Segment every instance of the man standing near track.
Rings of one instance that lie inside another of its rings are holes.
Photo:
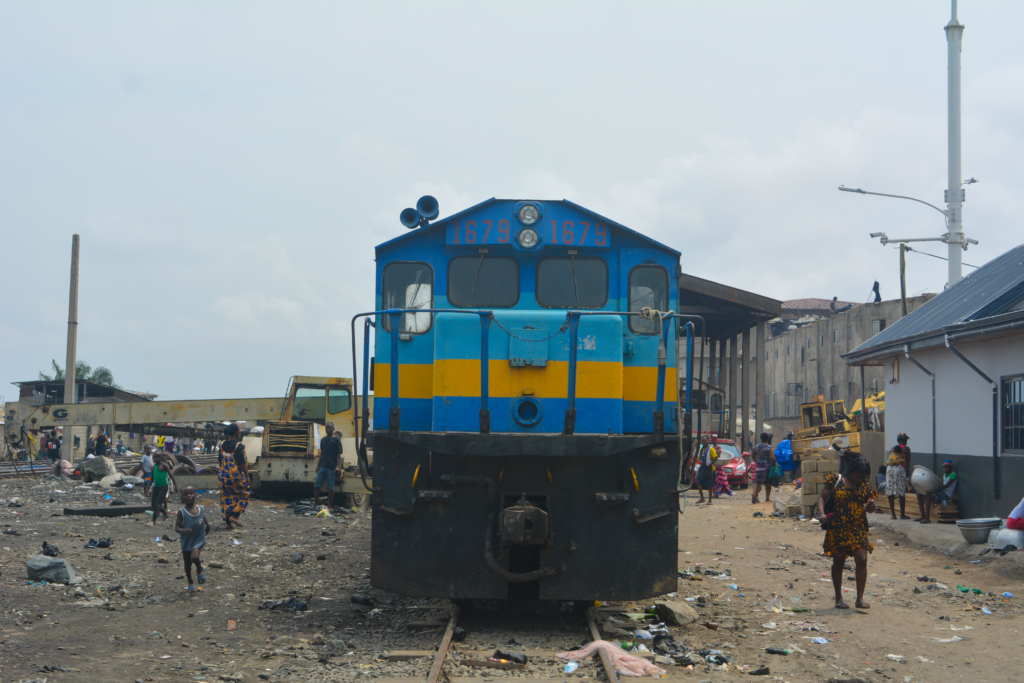
[[[326,487],[328,492],[328,508],[333,509],[334,505],[333,501],[335,488],[335,478],[341,474],[340,465],[340,456],[343,450],[340,438],[335,432],[335,426],[333,422],[327,422],[325,426],[326,434],[321,440],[320,447],[320,456],[317,466],[317,473],[314,485],[314,507],[318,505],[320,491],[322,487]]]

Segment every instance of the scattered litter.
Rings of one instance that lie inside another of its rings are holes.
[[[982,612],[987,615],[991,615],[994,613],[987,607],[983,606],[982,608]]]
[[[577,661],[587,659],[594,655],[598,649],[603,649],[610,659],[613,666],[621,675],[634,677],[647,676],[666,676],[667,671],[641,658],[629,654],[616,644],[601,640],[596,640],[577,650],[567,652],[557,653],[556,657]]]
[[[51,557],[56,557],[60,554],[60,550],[57,546],[49,544],[48,542],[44,541],[42,545],[42,551],[43,555]]]
[[[934,663],[934,660],[930,660],[920,655],[916,657],[917,661],[924,663]]]
[[[812,642],[816,644],[827,644],[830,642],[827,638],[821,637],[815,637],[811,638]]]
[[[228,620],[227,623],[227,627],[226,627],[228,631],[232,631],[235,630],[237,626],[237,622],[234,620]]]
[[[785,655],[789,655],[789,650],[775,647],[769,647],[764,649],[768,654]]]
[[[762,628],[766,629],[771,630],[777,629],[778,627],[777,623],[773,621],[771,621],[766,623],[762,624]]]
[[[308,610],[308,605],[293,597],[286,600],[268,601],[259,606],[258,610],[290,610],[295,612]]]
[[[579,667],[578,662],[574,661],[570,661],[565,665],[564,669],[564,673],[569,674],[575,672]]]
[[[351,597],[351,602],[362,605],[371,607],[374,606],[374,601],[369,597],[359,594],[353,594]]]
[[[982,562],[979,560],[975,560],[970,562],[973,564],[979,564]]]
[[[783,605],[781,600],[779,596],[775,596],[767,605],[769,611],[776,613],[783,613]]]
[[[933,637],[932,639],[940,643],[951,643],[965,640],[964,638],[957,636],[947,639],[935,638]]]
[[[888,654],[886,658],[892,661],[905,662],[906,661],[904,655],[892,654]]]
[[[750,675],[756,676],[760,676],[769,675],[770,671],[769,667],[762,666],[747,673]]]
[[[243,544],[242,542],[235,539],[233,539],[233,544],[236,546],[244,545]],[[157,540],[159,541],[160,539],[158,538]]]

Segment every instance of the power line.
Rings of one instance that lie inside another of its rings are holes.
[[[932,254],[926,252],[922,252],[909,246],[904,247],[908,252],[912,252],[932,257],[938,259],[948,261],[948,258]],[[964,262],[962,265],[977,269],[979,267]]]

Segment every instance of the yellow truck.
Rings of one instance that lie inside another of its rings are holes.
[[[323,427],[328,422],[333,422],[343,441],[347,463],[356,464],[354,439],[355,429],[353,403],[356,398],[351,379],[309,376],[293,376],[284,397],[272,398],[118,402],[97,402],[70,404],[32,404],[26,401],[8,403],[5,408],[5,429],[8,442],[16,447],[28,447],[32,441],[39,442],[38,431],[75,426],[113,426],[116,431],[159,434],[161,429],[184,423],[215,423],[229,421],[255,421],[263,423],[263,434],[249,450],[254,489],[295,488],[299,485],[312,485]],[[346,476],[341,491],[354,494],[366,494],[360,477]],[[371,396],[369,402],[371,419],[373,402]]]
[[[860,442],[859,426],[846,414],[844,401],[825,401],[823,395],[814,395],[811,402],[801,404],[800,411],[802,427],[796,433],[791,441],[795,460],[802,460],[805,454],[832,446],[835,439],[839,436],[838,446],[855,451],[859,450]]]

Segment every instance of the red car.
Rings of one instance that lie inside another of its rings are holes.
[[[732,440],[720,438],[717,443],[720,452],[720,456],[714,465],[723,469],[727,477],[731,488],[736,487],[743,489],[747,488],[750,482],[749,473],[749,468],[738,448]]]

